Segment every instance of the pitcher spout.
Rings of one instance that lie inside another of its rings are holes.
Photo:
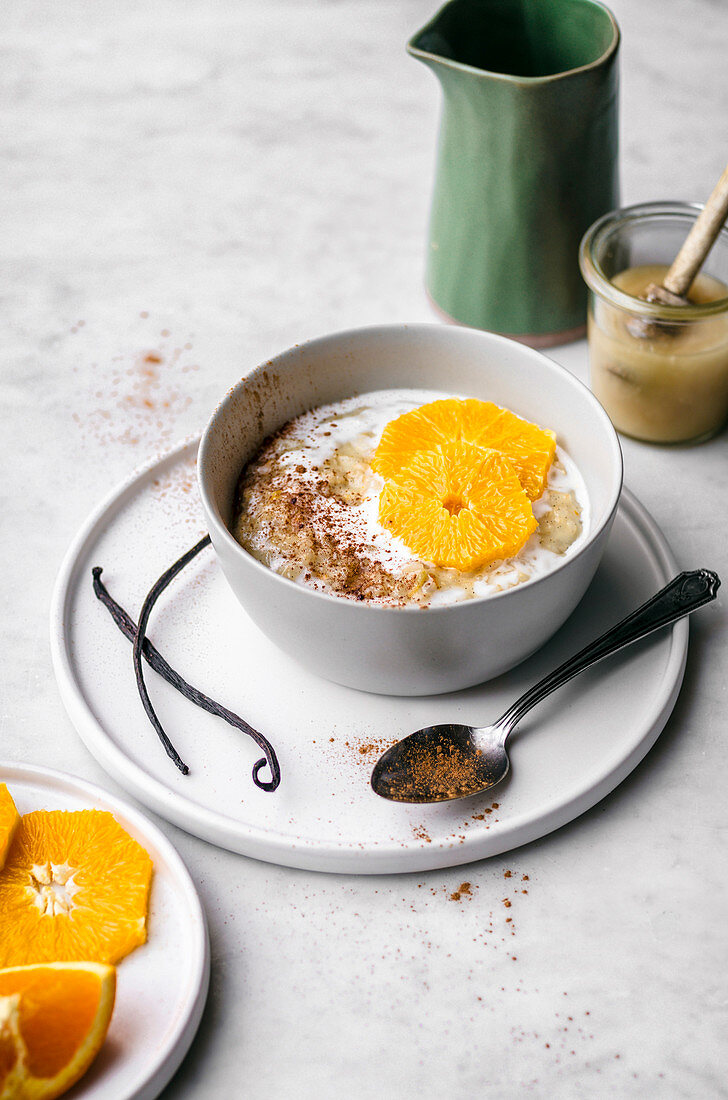
[[[550,5],[541,0],[450,0],[407,42],[407,52],[436,71],[457,68],[465,75],[487,74],[517,81],[551,79],[602,64],[617,50],[620,38],[618,26],[611,12],[597,0],[565,0]]]

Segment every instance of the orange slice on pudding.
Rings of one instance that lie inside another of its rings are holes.
[[[474,399],[447,398],[428,403],[400,416],[386,425],[372,462],[373,469],[385,479],[398,476],[418,452],[434,450],[448,443],[461,442],[474,446],[499,451],[511,462],[530,500],[537,500],[543,493],[556,448],[555,434],[538,426],[495,404]]]
[[[0,970],[0,1100],[52,1100],[66,1092],[86,1071],[100,1049],[107,1032],[113,1009],[115,994],[115,971],[112,966],[85,962],[36,965]]]
[[[23,815],[0,876],[0,967],[13,967],[36,963],[82,960],[113,964],[146,940],[146,923],[152,862],[145,850],[120,826],[111,813],[96,810],[70,811],[40,811]]]
[[[482,449],[463,442],[443,443],[438,449],[422,451],[409,457],[407,467],[399,470],[396,477],[386,481],[379,500],[379,521],[421,560],[467,572],[493,561],[512,557],[521,549],[537,525],[530,502],[511,463],[499,451]]]

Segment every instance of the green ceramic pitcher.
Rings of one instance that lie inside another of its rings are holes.
[[[609,10],[595,0],[451,0],[407,45],[408,52],[434,70],[443,90],[443,106],[430,227],[426,284],[434,305],[452,321],[516,337],[536,347],[559,343],[583,336],[586,317],[586,292],[578,265],[580,239],[596,218],[619,205],[618,166],[618,25]]]

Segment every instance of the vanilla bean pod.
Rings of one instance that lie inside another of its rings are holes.
[[[171,666],[147,638],[142,634],[140,646],[140,652],[151,668],[160,675],[185,697],[205,711],[223,719],[233,727],[251,737],[265,753],[265,758],[258,760],[253,769],[253,781],[260,788],[267,791],[274,791],[280,783],[280,767],[274,750],[266,738],[241,718],[185,681]],[[140,631],[131,617],[111,596],[101,580],[102,568],[94,567],[92,571],[94,592],[123,634],[136,646]],[[153,604],[167,585],[187,563],[210,542],[207,536],[166,572],[153,588],[147,599],[152,604],[147,609],[147,621]],[[152,709],[154,721],[145,706],[148,715],[166,750],[177,766],[186,774],[188,770],[177,754]],[[259,771],[268,763],[272,779],[268,781],[259,779]]]

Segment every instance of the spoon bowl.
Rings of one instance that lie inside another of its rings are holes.
[[[479,728],[461,724],[442,724],[423,728],[400,741],[381,756],[374,767],[371,782],[376,792],[391,800],[407,802],[438,802],[464,797],[487,790],[504,779],[510,768],[503,731],[496,726]]]
[[[392,801],[414,803],[434,803],[467,797],[487,791],[503,780],[511,768],[505,742],[523,716],[549,694],[595,663],[656,630],[674,622],[714,599],[721,582],[716,573],[702,569],[680,574],[646,602],[525,692],[493,725],[480,727],[448,723],[425,727],[397,742],[382,754],[372,771],[371,784],[377,795]]]

